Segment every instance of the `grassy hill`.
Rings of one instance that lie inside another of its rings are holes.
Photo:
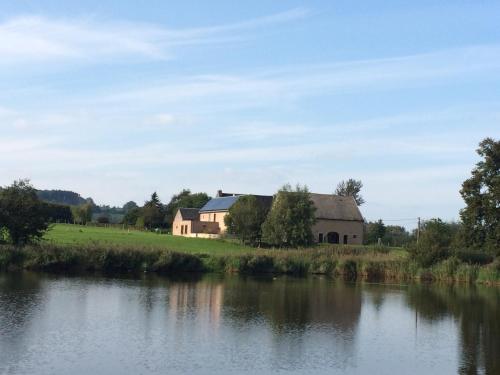
[[[254,249],[239,244],[231,241],[195,238],[188,238],[163,234],[159,234],[134,230],[127,230],[116,228],[110,228],[85,226],[66,224],[57,224],[43,237],[48,241],[61,245],[72,245],[70,244],[83,245],[92,243],[103,245],[121,245],[143,247],[148,247],[158,249],[166,249],[174,251],[193,253],[207,252],[210,253],[225,254],[235,252],[253,251]]]

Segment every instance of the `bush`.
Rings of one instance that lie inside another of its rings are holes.
[[[161,273],[176,272],[199,272],[203,270],[203,263],[201,258],[191,254],[172,252],[163,252],[158,259],[153,265],[153,271]]]
[[[465,263],[474,264],[485,265],[493,262],[493,256],[487,253],[470,250],[459,250],[455,252],[456,257]]]
[[[452,241],[452,228],[451,224],[446,223],[439,219],[431,219],[423,224],[422,230],[418,244],[413,244],[409,246],[409,251],[411,258],[415,260],[420,265],[424,267],[428,267],[448,257],[450,253],[450,245]]]
[[[351,280],[355,280],[357,277],[357,265],[355,261],[353,260],[342,260],[337,264],[336,271],[339,274],[345,279]]]

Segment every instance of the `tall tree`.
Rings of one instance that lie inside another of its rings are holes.
[[[271,245],[282,247],[292,247],[307,246],[313,243],[313,239],[312,227],[315,222],[315,208],[307,188],[298,186],[293,190],[290,185],[285,185],[275,196],[271,209],[262,227],[263,237],[263,241]]]
[[[72,206],[71,209],[72,214],[75,222],[84,225],[92,220],[92,215],[94,206],[90,203],[86,203],[78,206]]]
[[[163,226],[164,212],[164,208],[156,192],[151,195],[151,200],[145,202],[145,204],[141,211],[141,215],[144,226],[149,229],[158,228]]]
[[[365,227],[365,243],[368,244],[377,244],[380,237],[381,241],[384,237],[386,233],[386,227],[382,220],[380,218],[378,221],[374,222],[369,222]]]
[[[0,191],[0,232],[7,232],[11,242],[17,245],[22,245],[40,239],[49,227],[49,217],[46,207],[39,199],[35,190],[28,180],[15,181],[11,186],[5,188]]]
[[[166,207],[166,212],[165,221],[168,226],[171,226],[178,208],[200,208],[204,206],[211,198],[205,193],[193,193],[188,189],[183,189],[179,194],[173,195],[170,201]]]
[[[131,210],[133,209],[137,209],[138,207],[137,203],[133,201],[130,201],[126,203],[123,205],[122,211],[123,210],[125,214]]]
[[[266,219],[267,214],[269,210],[266,206],[253,195],[241,196],[234,205],[232,205],[224,219],[228,233],[233,234],[244,243],[254,246],[261,244],[262,234],[262,225]]]
[[[453,238],[453,225],[445,222],[438,218],[423,222],[420,235],[419,242],[414,244],[409,248],[410,256],[414,259],[421,265],[427,267],[435,263],[448,257],[450,253],[450,248]]]
[[[356,202],[356,204],[359,206],[366,202],[361,195],[360,192],[363,186],[361,180],[355,180],[351,178],[346,181],[342,181],[338,184],[334,194],[341,196],[352,196]]]
[[[486,138],[479,145],[477,152],[483,159],[476,164],[476,167],[472,171],[472,176],[463,183],[460,193],[465,202],[466,206],[460,213],[461,219],[463,223],[463,241],[467,246],[479,249],[483,249],[500,255],[500,141],[496,141],[491,138]]]

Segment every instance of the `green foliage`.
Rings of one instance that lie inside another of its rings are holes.
[[[460,213],[463,224],[463,240],[466,246],[486,250],[493,254],[500,255],[500,141],[496,141],[490,138],[486,138],[480,143],[477,152],[482,158],[476,165],[472,172],[472,176],[463,183],[462,188],[460,192],[465,202],[466,206]]]
[[[110,223],[110,219],[108,215],[104,214],[100,214],[97,219],[97,223],[102,224],[108,224]]]
[[[381,219],[376,222],[370,222],[366,224],[365,229],[365,233],[364,240],[365,244],[378,244],[378,239],[380,238],[382,240],[386,234],[386,227],[382,220]]]
[[[39,199],[45,202],[50,203],[69,206],[79,206],[85,204],[90,202],[83,198],[77,193],[72,191],[56,190],[38,190],[37,195]]]
[[[386,246],[401,247],[407,245],[410,241],[410,234],[404,227],[400,226],[385,226],[385,233],[382,239],[382,241]]]
[[[70,206],[63,205],[50,203],[42,202],[47,216],[51,223],[68,223],[73,222],[73,217],[72,212]]]
[[[75,223],[81,224],[84,225],[91,221],[92,218],[93,206],[91,203],[85,203],[85,204],[78,206],[72,206],[71,209],[72,215]]]
[[[451,224],[443,222],[440,218],[436,219],[432,219],[423,223],[418,243],[413,244],[409,249],[411,257],[423,267],[428,267],[446,258],[450,255],[450,248],[453,238],[453,228]]]
[[[158,196],[155,191],[151,196],[151,200],[147,201],[141,211],[141,215],[143,223],[145,228],[149,229],[149,230],[162,227],[164,223],[164,209]]]
[[[124,216],[123,221],[124,224],[133,226],[137,224],[137,222],[141,214],[141,210],[139,207],[135,207],[128,210]]]
[[[39,199],[34,189],[28,180],[20,180],[15,182],[10,186],[5,188],[0,191],[0,228],[3,228],[2,233],[7,233],[11,242],[16,245],[22,245],[40,239],[48,229],[49,225],[49,217],[45,206]]]
[[[200,208],[204,206],[211,198],[205,193],[193,193],[188,189],[184,189],[179,193],[173,196],[168,204],[167,203],[166,210],[165,221],[167,226],[171,227],[176,213],[179,208]]]
[[[312,227],[315,222],[315,208],[307,188],[298,186],[293,190],[290,185],[285,185],[275,196],[271,209],[262,227],[263,241],[269,245],[281,247],[294,247],[307,246],[313,244],[313,238]]]
[[[266,219],[268,208],[263,205],[255,196],[250,195],[240,197],[233,206],[229,209],[229,213],[224,218],[228,233],[234,235],[244,243],[253,246],[260,245],[262,237],[262,225]]]
[[[133,201],[128,201],[130,202],[125,203],[122,208],[123,212],[127,213],[132,210],[135,209],[139,208],[138,207],[137,203]]]
[[[162,252],[157,261],[153,265],[152,270],[156,272],[162,273],[177,272],[201,272],[203,269],[203,263],[200,257],[191,254],[187,254],[172,252]]]
[[[366,202],[361,195],[360,192],[363,186],[361,180],[356,180],[351,178],[346,181],[342,181],[338,184],[334,194],[341,196],[351,196],[357,202],[355,203],[359,206]]]

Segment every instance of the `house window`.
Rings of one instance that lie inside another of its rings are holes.
[[[181,235],[184,234],[184,225],[181,225]]]
[[[356,237],[357,239],[357,235],[353,235],[354,240]]]
[[[323,233],[319,233],[319,235],[318,242],[321,243],[323,242]]]
[[[213,221],[215,222],[216,220],[216,214],[214,213]]]
[[[185,234],[189,233],[188,232],[188,225],[185,225]]]

